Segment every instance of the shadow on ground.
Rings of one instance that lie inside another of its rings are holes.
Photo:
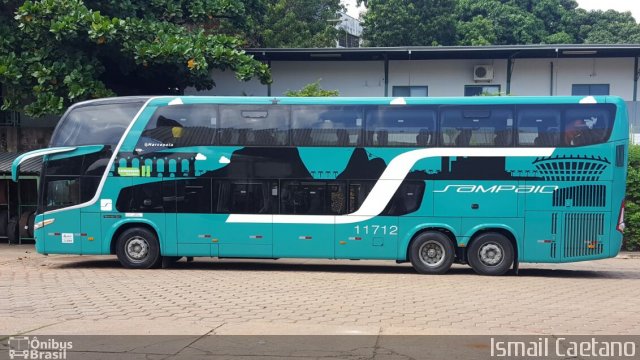
[[[365,261],[356,261],[352,264],[337,263],[333,264],[323,264],[279,262],[275,260],[231,260],[227,259],[221,260],[198,260],[191,262],[187,262],[183,259],[172,266],[169,270],[177,271],[184,270],[240,271],[315,272],[340,273],[364,273],[387,274],[413,274],[418,275],[409,264],[396,265],[391,262],[387,265],[369,264]],[[539,277],[554,278],[597,279],[609,278],[614,279],[622,278],[627,279],[640,279],[640,272],[619,270],[619,271],[606,270],[600,271],[575,269],[525,268],[519,270],[518,277]],[[58,264],[50,264],[50,269],[97,268],[123,268],[116,259],[80,260]],[[445,276],[468,275],[479,276],[469,267],[462,265],[454,265]],[[507,276],[516,276],[515,272],[510,272]]]

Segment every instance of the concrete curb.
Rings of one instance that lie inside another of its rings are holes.
[[[626,252],[620,252],[618,256],[615,258],[624,259],[640,259],[640,252],[628,252],[624,251]]]

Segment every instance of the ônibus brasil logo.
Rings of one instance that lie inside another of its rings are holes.
[[[444,189],[434,190],[435,193],[455,192],[460,193],[500,193],[504,192],[525,193],[530,193],[551,194],[560,187],[553,185],[546,185],[542,186],[536,185],[493,185],[489,186],[466,184],[452,184],[444,186]]]
[[[19,336],[9,337],[8,343],[9,349],[9,358],[12,359],[67,359],[67,351],[72,349],[73,345],[71,341],[59,341],[49,338],[45,340],[39,340],[37,337]]]

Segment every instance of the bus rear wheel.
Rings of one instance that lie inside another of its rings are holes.
[[[412,242],[410,247],[409,256],[412,265],[417,272],[423,274],[444,274],[450,269],[455,257],[455,250],[450,238],[439,232],[424,232],[417,236]]]
[[[144,228],[131,228],[123,232],[118,238],[116,245],[116,252],[118,259],[125,268],[142,269],[146,269],[159,266],[162,260],[158,239],[152,232]]]
[[[467,258],[469,264],[476,273],[483,275],[490,275],[497,276],[505,274],[510,268],[514,261],[514,249],[510,240],[505,236],[499,233],[489,232],[491,233],[485,233],[477,237],[471,244],[468,249]]]

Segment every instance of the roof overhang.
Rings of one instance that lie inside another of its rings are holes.
[[[262,61],[377,61],[386,59],[393,60],[427,60],[450,59],[494,59],[537,58],[612,58],[640,56],[640,44],[628,45],[580,45],[519,45],[497,46],[447,46],[425,47],[389,47],[367,48],[284,48],[246,49],[247,53]]]

